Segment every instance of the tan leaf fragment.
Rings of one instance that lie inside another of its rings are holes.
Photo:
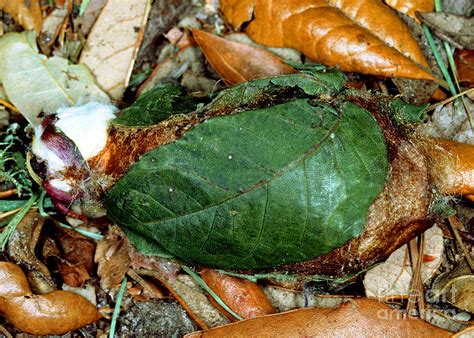
[[[248,1],[241,3],[237,0],[222,0],[222,10],[228,20],[236,27],[243,23],[253,8],[253,17],[245,30],[253,40],[262,44],[275,47],[290,47],[301,51],[315,61],[330,66],[338,65],[343,71],[356,72],[384,76],[434,80],[433,75],[427,70],[428,64],[410,31],[400,19],[386,6],[378,0],[314,0],[294,1],[276,0]]]
[[[120,99],[128,85],[133,67],[143,36],[150,9],[150,0],[135,0],[131,1],[121,0],[108,0],[94,24],[87,40],[86,45],[80,59],[80,63],[86,65],[96,77],[98,84],[115,99]]]
[[[410,284],[413,274],[408,253],[408,246],[404,245],[391,254],[389,258],[383,263],[376,266],[367,272],[363,281],[367,297],[382,299],[390,297],[401,297],[408,296],[410,291]],[[442,231],[439,227],[434,226],[425,232],[424,253],[424,258],[421,271],[422,275],[422,281],[427,282],[437,270],[442,260],[442,256],[444,249],[444,241]]]
[[[292,73],[295,72],[293,68],[286,64],[276,55],[264,49],[255,47],[241,43],[227,40],[212,34],[199,30],[193,30],[193,35],[197,43],[198,43],[207,59],[216,71],[224,80],[229,85],[265,77]]]

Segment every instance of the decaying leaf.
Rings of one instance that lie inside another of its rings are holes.
[[[0,0],[0,10],[2,10],[9,14],[19,23],[27,30],[35,30],[37,34],[40,32],[42,25],[42,15],[41,8],[39,0]]]
[[[171,278],[171,279],[156,271],[146,270],[140,270],[141,274],[150,276],[161,282],[188,313],[193,320],[202,328],[209,328],[214,327],[228,323],[228,319],[215,308],[209,301],[201,287],[192,280],[188,276],[180,275],[176,278]]]
[[[38,37],[38,44],[40,48],[44,53],[49,54],[51,47],[56,41],[56,39],[65,21],[70,13],[70,10],[72,10],[72,6],[65,6],[63,7],[58,7],[53,9],[44,20],[42,27],[41,32]],[[67,2],[72,4],[71,0]]]
[[[453,270],[442,274],[436,278],[430,291],[430,301],[436,301],[443,300],[448,302],[461,309],[474,313],[474,276],[469,266],[464,258],[461,258]],[[474,254],[471,254],[471,259],[474,258]]]
[[[223,274],[211,269],[203,269],[201,272],[201,276],[206,283],[222,300],[228,307],[243,318],[247,319],[274,313],[276,312],[266,296],[261,286],[253,282]]]
[[[176,81],[178,78],[187,76],[194,77],[201,80],[199,84],[201,88],[193,88],[193,91],[198,90],[203,90],[210,93],[216,86],[216,82],[210,79],[204,78],[202,75],[204,69],[201,61],[203,57],[200,47],[188,46],[172,56],[160,62],[149,76],[146,81],[142,84],[138,90],[138,94],[140,95],[160,84],[166,80]],[[183,79],[182,84],[185,84]]]
[[[394,77],[402,77],[433,80],[431,73],[427,70],[429,66],[411,33],[401,20],[387,7],[377,0],[362,1],[358,0],[304,1],[297,2],[277,1],[252,1],[226,0],[221,2],[221,9],[231,24],[237,29],[244,23],[250,21],[245,29],[248,35],[258,43],[276,47],[291,47],[299,50],[314,60],[330,66],[337,65],[344,71],[355,72]]]
[[[36,246],[44,223],[44,218],[39,215],[37,211],[30,211],[17,226],[15,231],[12,235],[8,245],[8,251],[13,261],[22,266],[28,267],[27,272],[29,281],[34,292],[42,294],[54,291],[56,288],[55,284],[52,279],[48,268],[38,258],[35,253]]]
[[[452,44],[457,48],[474,49],[474,17],[469,18],[444,12],[434,12],[432,13],[419,13],[420,19],[433,30],[436,35]]]
[[[326,337],[383,336],[416,336],[449,337],[450,333],[434,326],[418,318],[411,317],[404,319],[402,313],[374,300],[362,299],[353,299],[336,309],[310,308],[296,310],[284,313],[255,318],[196,333],[187,335],[188,338],[203,337],[221,337],[225,336],[240,337],[287,337],[291,336],[300,337],[322,336]]]
[[[95,242],[73,230],[56,226],[55,233],[61,254],[58,258],[58,268],[65,284],[74,287],[82,286],[85,281],[91,278],[94,270],[94,263],[93,259],[96,248]]]
[[[74,293],[63,291],[56,291],[43,295],[36,295],[32,294],[27,283],[23,271],[13,264],[6,262],[0,262],[0,286],[2,284],[0,298],[0,313],[19,330],[36,335],[46,335],[63,334],[69,331],[77,329],[98,320],[101,316],[94,306],[84,298]]]
[[[83,65],[69,65],[68,60],[57,57],[47,58],[43,55],[39,54],[33,33],[24,32],[25,33],[9,33],[0,38],[0,81],[8,98],[32,124],[36,124],[41,120],[37,117],[40,112],[49,113],[56,112],[59,107],[72,106],[79,102],[84,103],[91,101],[96,101],[106,103],[110,102],[108,96],[95,85],[93,77]]]
[[[200,30],[193,30],[193,35],[197,43],[198,43],[207,59],[216,71],[224,80],[229,85],[265,77],[293,73],[293,68],[286,64],[276,55],[266,50],[241,43],[228,40]]]
[[[129,80],[133,67],[143,36],[144,31],[150,8],[150,0],[144,0],[124,1],[120,0],[112,0],[106,2],[89,35],[83,52],[80,59],[80,63],[87,66],[95,76],[98,84],[114,99],[120,99],[128,85]]]
[[[98,264],[97,273],[101,279],[100,282],[102,289],[106,290],[119,286],[129,267],[130,263],[129,251],[131,248],[125,235],[116,227],[112,227],[105,238],[98,242],[94,260]]]
[[[391,296],[400,297],[408,296],[411,291],[410,284],[413,274],[412,269],[408,255],[408,246],[406,245],[398,249],[383,263],[376,266],[367,272],[364,279],[364,284],[367,297],[372,298],[386,299]],[[436,272],[441,263],[444,246],[444,242],[442,232],[439,227],[435,226],[425,231],[424,252],[424,258],[421,271],[422,277],[422,281],[425,282]]]
[[[434,1],[430,0],[385,0],[385,3],[396,10],[413,18],[418,20],[416,16],[416,12],[430,12],[434,11]]]
[[[474,87],[474,50],[457,50],[455,53],[455,61],[460,83],[469,87]]]

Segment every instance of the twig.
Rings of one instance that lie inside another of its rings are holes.
[[[458,231],[457,226],[462,226],[462,224],[459,219],[455,216],[453,215],[454,216],[449,216],[448,219],[449,223],[455,237],[456,241],[459,245],[460,246],[464,256],[472,272],[474,272],[474,263],[471,258],[469,252],[463,242]]]
[[[410,292],[408,301],[406,314],[410,316],[415,307],[415,304],[418,303],[418,306],[420,318],[424,319],[426,306],[425,305],[424,295],[424,291],[421,273],[422,269],[422,265],[424,252],[424,234],[419,235],[419,243],[416,238],[409,242],[409,249],[411,261],[412,269],[412,278],[410,288]]]
[[[17,193],[17,189],[13,188],[14,189],[11,189],[3,191],[0,192],[0,199],[3,199],[8,198],[16,194]]]
[[[238,320],[243,320],[243,318],[236,313],[226,305],[224,301],[212,290],[198,274],[188,267],[186,266],[182,266],[183,271],[184,271],[190,275],[199,285],[213,297],[215,301],[234,317]]]
[[[149,283],[135,272],[133,269],[129,269],[127,272],[128,275],[139,284],[152,296],[156,295],[156,292],[151,288]]]
[[[113,338],[115,337],[116,325],[118,317],[120,313],[121,304],[126,288],[127,281],[127,277],[125,275],[124,277],[119,290],[117,296],[116,304],[115,305],[111,323],[109,335],[109,338]]]
[[[19,112],[19,110],[14,106],[8,102],[2,99],[0,99],[0,104],[4,106],[14,112]]]
[[[474,88],[471,88],[467,90],[453,96],[447,99],[432,105],[431,105],[425,109],[425,112],[428,112],[435,109],[439,106],[441,106],[453,101],[459,97],[466,95],[472,92],[474,92]]]
[[[2,335],[6,335],[4,336],[8,338],[13,338],[13,337],[9,331],[2,325],[0,325],[0,332],[4,334]]]

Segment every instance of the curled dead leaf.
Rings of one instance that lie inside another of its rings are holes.
[[[354,299],[335,309],[319,308],[306,308],[283,313],[265,316],[230,324],[205,331],[187,335],[186,337],[217,337],[230,336],[234,337],[297,336],[325,336],[351,337],[358,336],[415,336],[450,337],[450,332],[438,328],[418,318],[409,317],[404,319],[402,312],[391,308],[375,300],[361,299]]]
[[[331,66],[337,65],[344,71],[364,73],[384,76],[434,80],[434,76],[427,70],[429,66],[412,34],[402,21],[386,6],[377,0],[326,0],[290,2],[284,1],[255,1],[223,0],[221,8],[228,21],[236,28],[249,21],[246,31],[252,39],[259,43],[275,47],[290,47],[301,51],[315,61]]]
[[[41,31],[42,23],[42,15],[41,8],[39,0],[0,0],[0,10],[2,10],[9,14],[20,24],[27,30],[35,30],[37,34]]]
[[[37,335],[61,334],[74,330],[98,320],[101,316],[94,306],[84,298],[74,293],[63,291],[56,291],[43,295],[33,295],[27,283],[25,275],[21,269],[12,263],[6,262],[0,262],[0,281],[2,286],[0,288],[0,313],[18,329],[25,332]]]
[[[247,319],[274,313],[276,312],[266,296],[261,286],[251,281],[223,274],[215,270],[206,268],[201,271],[201,276],[206,283],[224,302],[229,308],[242,317]]]
[[[35,253],[36,248],[45,219],[41,217],[37,211],[31,210],[27,214],[15,229],[8,244],[8,251],[13,261],[21,266],[28,267],[27,274],[29,282],[34,292],[42,294],[52,292],[57,288],[51,277],[49,270],[43,262],[39,260]]]
[[[283,62],[279,57],[272,53],[261,48],[254,47],[246,44],[228,40],[200,30],[192,30],[194,38],[201,48],[208,61],[229,86],[238,83],[270,76],[292,73],[296,71],[291,67]]]

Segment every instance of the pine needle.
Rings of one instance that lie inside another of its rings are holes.
[[[37,193],[33,193],[29,199],[20,209],[16,215],[12,218],[8,224],[4,229],[0,235],[0,239],[1,251],[4,251],[7,244],[11,236],[15,230],[18,224],[22,221],[24,217],[36,201],[38,197]]]
[[[244,319],[227,306],[223,300],[211,289],[199,275],[190,268],[186,266],[182,266],[182,269],[187,273],[206,291],[213,297],[216,302],[234,317],[239,321]]]
[[[127,281],[127,277],[125,275],[124,277],[119,290],[117,294],[116,304],[115,305],[110,327],[109,338],[114,338],[115,336],[116,326],[118,317],[120,313],[120,310],[122,301],[126,288]]]

